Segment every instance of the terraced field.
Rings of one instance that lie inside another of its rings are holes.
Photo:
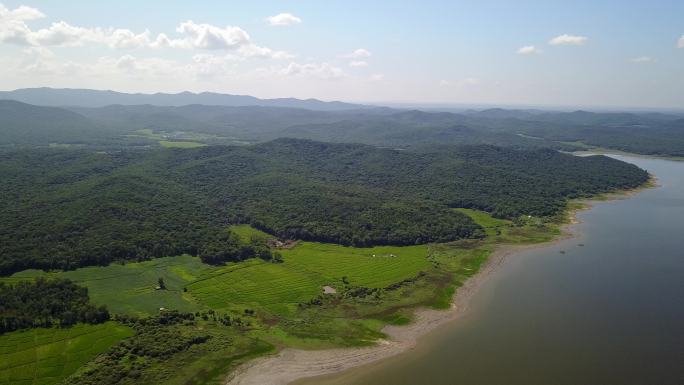
[[[101,325],[87,325],[81,324],[65,329],[35,329],[10,333],[0,336],[0,385],[45,385],[57,383],[70,375],[95,356],[105,351],[122,339],[131,336],[134,332],[129,328],[113,322],[109,322]]]

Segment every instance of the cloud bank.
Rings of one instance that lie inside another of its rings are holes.
[[[278,59],[289,59],[294,55],[255,44],[248,33],[240,27],[234,26],[221,27],[209,24],[196,23],[191,20],[180,23],[176,30],[177,36],[173,37],[161,32],[153,39],[149,30],[137,33],[128,29],[100,28],[86,28],[72,25],[64,21],[54,22],[48,27],[36,30],[30,29],[28,22],[46,17],[43,13],[34,8],[23,6],[11,10],[0,4],[0,42],[10,44],[37,47],[75,47],[90,44],[100,44],[116,49],[159,48],[191,49],[232,51],[236,55],[248,58],[255,57]]]

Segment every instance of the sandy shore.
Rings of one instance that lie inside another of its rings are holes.
[[[578,223],[576,212],[591,208],[593,201],[583,201],[583,207],[570,213],[571,222],[561,227],[561,234],[550,242],[524,245],[501,245],[494,251],[480,271],[455,292],[450,310],[416,309],[413,323],[405,326],[386,326],[383,330],[387,338],[370,347],[315,350],[284,349],[275,355],[264,357],[245,363],[232,372],[225,381],[225,385],[286,385],[296,380],[341,372],[356,367],[373,363],[414,348],[420,338],[440,326],[453,321],[464,315],[467,311],[469,302],[473,295],[502,263],[508,257],[514,254],[534,249],[547,247],[576,236],[574,225]],[[637,189],[626,193],[612,194],[602,199],[623,199],[642,189]]]

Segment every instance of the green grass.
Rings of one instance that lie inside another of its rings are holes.
[[[301,242],[290,250],[281,250],[285,263],[272,263],[256,260],[233,264],[213,270],[188,286],[189,292],[201,302],[214,309],[227,309],[236,305],[266,308],[273,313],[286,314],[293,310],[298,303],[306,302],[321,293],[323,284],[340,288],[344,276],[351,285],[381,288],[408,278],[414,277],[421,271],[429,268],[430,264],[427,258],[427,246],[357,248],[312,242]]]
[[[430,267],[427,257],[428,249],[427,245],[408,246],[404,247],[386,246],[367,248],[358,248],[311,242],[301,242],[294,248],[282,251],[285,262],[295,270],[320,275],[323,280],[332,284],[341,282],[342,277],[346,276],[351,285],[382,288],[405,279],[416,276],[419,272]]]
[[[242,242],[248,242],[254,237],[272,238],[274,237],[264,232],[254,228],[249,225],[234,225],[229,227],[229,230],[236,234]]]
[[[502,219],[495,218],[489,213],[482,211],[470,209],[460,208],[453,209],[455,210],[469,216],[474,221],[485,229],[487,235],[496,235],[499,228],[510,226],[512,223],[511,221]]]
[[[206,146],[206,144],[197,142],[185,141],[174,141],[160,140],[159,143],[162,147],[171,148],[194,148]]]
[[[91,301],[98,305],[105,304],[112,313],[124,313],[144,316],[157,313],[160,307],[185,311],[195,311],[203,308],[193,297],[182,291],[185,285],[197,279],[206,272],[212,270],[212,267],[204,264],[197,258],[185,255],[176,257],[166,257],[138,263],[114,264],[104,267],[88,267],[70,271],[54,273],[46,273],[36,270],[29,270],[18,273],[6,278],[0,278],[0,282],[4,281],[9,283],[19,280],[32,279],[37,276],[47,276],[66,278],[88,288]],[[167,290],[155,290],[160,276],[164,279]]]
[[[245,308],[261,309],[276,316],[288,316],[296,313],[298,304],[307,302],[321,294],[323,285],[329,285],[340,290],[344,288],[343,278],[352,286],[382,288],[435,269],[434,263],[439,262],[437,269],[459,273],[464,279],[478,270],[479,265],[470,266],[474,260],[483,261],[497,243],[527,243],[547,241],[559,232],[556,226],[513,226],[511,222],[493,218],[485,213],[468,210],[468,214],[487,229],[498,229],[498,235],[488,237],[483,241],[464,240],[448,245],[358,248],[312,242],[299,242],[294,248],[279,250],[283,257],[284,263],[270,263],[258,259],[216,267],[203,264],[198,258],[187,256],[161,258],[145,262],[83,268],[72,271],[47,273],[35,270],[27,270],[8,277],[0,278],[0,282],[10,283],[33,278],[39,275],[66,278],[88,288],[91,299],[95,304],[104,304],[114,313],[123,313],[143,316],[157,313],[160,307],[192,312],[209,308],[227,311],[241,311]],[[255,235],[270,236],[247,225],[242,225],[229,228],[245,241]],[[155,290],[159,276],[164,279],[168,290]],[[404,306],[411,302],[403,298],[393,298],[394,305]],[[438,303],[447,303],[451,293],[443,292]],[[422,301],[430,295],[411,293]]]
[[[88,288],[91,299],[95,304],[104,304],[114,313],[124,313],[144,316],[157,313],[160,307],[185,311],[195,311],[207,308],[228,309],[239,307],[263,307],[272,312],[288,314],[300,303],[308,301],[322,292],[322,286],[327,285],[340,288],[343,276],[351,285],[381,288],[414,276],[430,267],[427,246],[357,248],[311,242],[301,242],[290,250],[280,250],[285,263],[270,263],[258,259],[217,267],[204,264],[197,258],[189,256],[167,257],[138,263],[114,264],[104,267],[87,267],[72,271],[48,273],[36,270],[28,270],[0,279],[0,282],[10,283],[42,276],[66,278]],[[247,226],[237,226],[230,228],[242,237],[249,237],[255,234],[267,235]],[[168,290],[155,290],[159,276],[164,279]],[[188,292],[182,290],[187,286]]]
[[[5,334],[0,336],[0,385],[44,385],[57,383],[70,375],[95,356],[105,351],[122,339],[134,334],[130,328],[111,322],[98,325],[87,325],[81,324],[65,329],[34,329]]]

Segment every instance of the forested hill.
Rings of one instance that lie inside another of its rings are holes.
[[[0,144],[45,144],[53,142],[62,142],[66,138],[83,142],[91,141],[106,136],[115,135],[111,131],[79,114],[64,109],[51,107],[41,107],[9,100],[0,100]]]
[[[549,150],[519,150],[486,146],[447,146],[412,152],[350,144],[329,144],[304,140],[283,139],[252,146],[214,146],[192,149],[163,149],[144,151],[91,152],[83,150],[44,149],[0,151],[0,196],[0,273],[6,274],[27,268],[66,268],[187,253],[195,255],[214,244],[229,222],[248,223],[282,237],[364,246],[382,244],[400,245],[443,241],[480,236],[483,229],[451,207],[470,207],[489,211],[502,218],[523,215],[545,216],[558,212],[569,198],[639,186],[649,178],[646,172],[632,165],[602,156],[581,158]]]
[[[524,111],[495,109],[456,113],[397,110],[388,108],[369,108],[318,110],[267,105],[230,106],[197,104],[177,106],[117,105],[95,108],[72,106],[68,108],[43,107],[9,100],[0,100],[0,146],[75,146],[101,149],[158,147],[162,145],[181,146],[187,141],[192,145],[226,145],[263,142],[285,137],[330,142],[352,142],[380,146],[410,148],[426,145],[442,144],[475,145],[483,144],[532,148],[551,148],[567,151],[584,150],[593,147],[607,148],[650,155],[684,156],[684,120],[681,115],[656,113],[617,113]]]

